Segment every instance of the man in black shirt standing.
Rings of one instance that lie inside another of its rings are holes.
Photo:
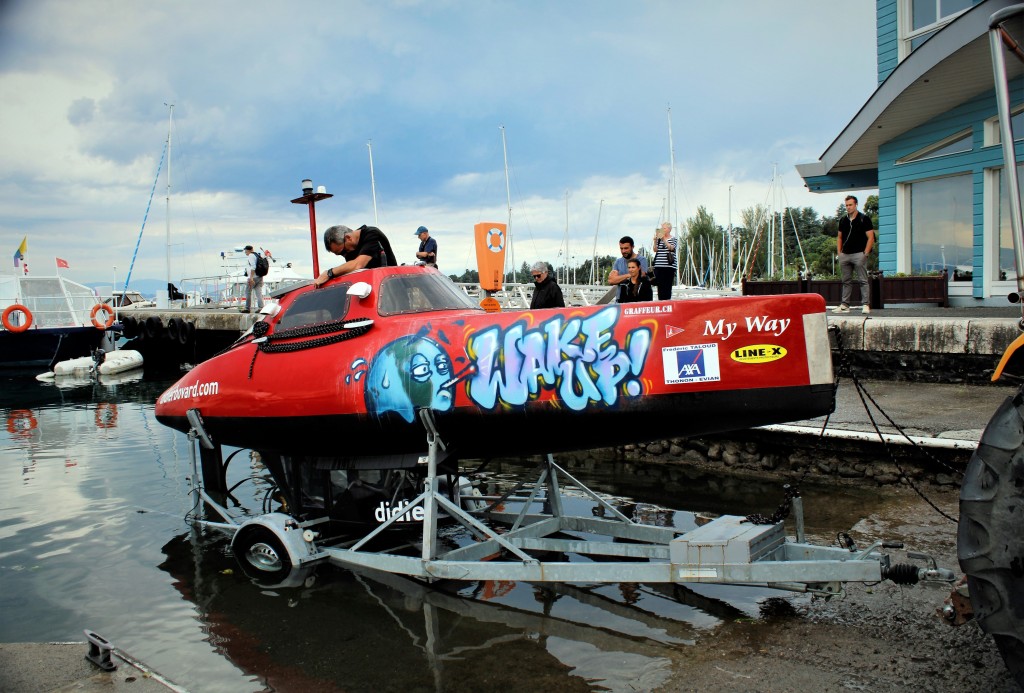
[[[388,239],[379,228],[364,225],[355,230],[343,225],[329,227],[324,233],[324,244],[326,249],[332,253],[343,256],[347,260],[344,264],[321,273],[315,280],[315,285],[320,286],[332,278],[363,268],[372,268],[398,265]]]
[[[862,310],[864,314],[870,313],[870,290],[866,266],[867,261],[875,242],[875,235],[871,218],[857,210],[858,201],[855,196],[849,195],[845,198],[846,215],[839,220],[839,234],[837,238],[837,248],[842,280],[842,303],[832,310],[836,312],[849,312],[854,282],[860,284],[860,294],[863,305]]]

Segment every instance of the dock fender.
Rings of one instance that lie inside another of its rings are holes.
[[[139,335],[139,324],[135,317],[131,316],[126,316],[121,319],[123,337],[130,339]]]
[[[157,316],[151,316],[145,320],[143,332],[147,339],[154,339],[161,335],[163,328],[162,320]]]
[[[269,513],[249,520],[241,525],[232,539],[231,548],[244,573],[265,587],[268,580],[277,585],[286,582],[292,582],[292,570],[303,566],[315,558],[318,551],[313,540],[315,533],[301,529],[294,518],[282,513]]]
[[[993,382],[998,381],[1004,371],[1011,375],[1024,376],[1024,338],[1024,334],[1020,334],[1005,350],[991,378]]]
[[[171,341],[180,341],[183,343],[182,338],[187,338],[187,330],[182,319],[176,317],[170,319],[167,326],[167,332],[168,336]]]

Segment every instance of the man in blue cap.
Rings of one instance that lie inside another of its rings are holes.
[[[414,233],[420,240],[419,250],[416,252],[416,256],[420,263],[430,267],[437,268],[436,260],[437,248],[437,243],[435,239],[431,238],[428,229],[424,226],[420,226]]]

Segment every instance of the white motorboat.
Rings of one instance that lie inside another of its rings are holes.
[[[0,332],[0,367],[26,367],[49,366],[59,361],[91,354],[100,344],[107,329],[114,324],[114,310],[101,302],[90,288],[59,276],[24,276],[15,274],[0,277],[0,306],[3,310]]]
[[[220,253],[221,273],[211,276],[183,278],[181,282],[181,290],[185,297],[184,306],[239,307],[245,305],[248,276],[248,262],[243,248],[236,248],[231,251],[224,251]],[[300,274],[293,268],[292,263],[277,260],[267,251],[260,248],[257,252],[265,253],[269,263],[268,274],[263,277],[262,293],[265,300],[275,300],[270,295],[285,287],[311,281],[311,277]]]

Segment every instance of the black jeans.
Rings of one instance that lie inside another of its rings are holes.
[[[672,287],[675,281],[675,267],[654,267],[655,276],[654,283],[657,288],[657,300],[671,300]]]

